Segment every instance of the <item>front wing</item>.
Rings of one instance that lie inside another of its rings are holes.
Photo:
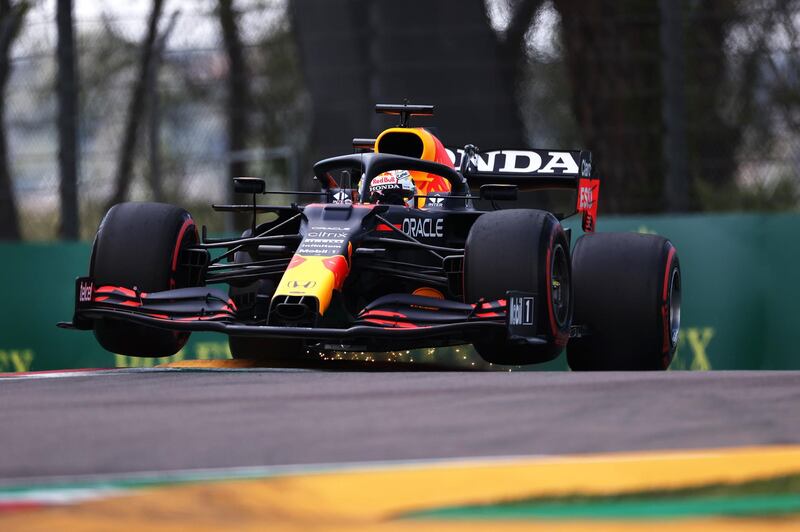
[[[520,292],[509,292],[505,299],[470,304],[406,294],[393,294],[379,298],[365,307],[350,326],[344,328],[279,326],[245,322],[237,318],[236,304],[222,290],[206,287],[185,288],[150,293],[127,287],[111,286],[95,286],[91,278],[76,279],[75,311],[72,322],[62,322],[57,325],[65,328],[92,329],[94,320],[113,319],[170,330],[219,332],[234,336],[295,338],[348,345],[365,341],[369,344],[382,341],[392,344],[403,341],[417,343],[444,339],[461,340],[467,343],[490,334],[506,334],[511,343],[542,345],[548,343],[547,338],[537,336],[533,316],[526,311],[534,308],[533,301],[536,295]]]

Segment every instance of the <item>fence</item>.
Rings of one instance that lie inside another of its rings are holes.
[[[523,32],[521,60],[512,93],[500,99],[516,99],[527,143],[543,146],[585,146],[595,151],[609,178],[603,207],[630,212],[655,211],[663,207],[660,192],[663,168],[675,162],[663,160],[659,139],[668,122],[661,119],[663,82],[660,68],[665,50],[682,50],[671,55],[685,67],[685,87],[675,93],[685,96],[688,169],[696,178],[690,191],[693,209],[758,208],[796,208],[800,199],[800,120],[797,1],[761,0],[750,2],[680,1],[683,43],[659,42],[663,17],[656,2],[620,2],[587,4],[573,0],[533,1],[541,7]],[[252,103],[248,110],[248,152],[229,154],[225,102],[229,71],[215,1],[181,2],[166,0],[161,28],[177,13],[152,93],[158,112],[148,112],[140,132],[131,194],[136,200],[155,197],[148,178],[155,170],[165,198],[196,210],[207,203],[223,200],[228,186],[226,168],[230,159],[250,158],[250,173],[267,175],[283,186],[307,149],[312,121],[310,100],[294,44],[301,28],[309,44],[306,67],[335,72],[342,58],[321,54],[336,38],[353,37],[358,75],[321,79],[322,93],[356,79],[368,85],[356,109],[370,117],[369,104],[400,86],[409,98],[426,85],[407,73],[411,67],[425,78],[466,68],[469,75],[455,92],[452,76],[438,81],[445,92],[438,102],[445,116],[470,117],[484,113],[471,92],[486,76],[472,70],[474,57],[442,67],[435,56],[406,57],[404,39],[419,43],[441,42],[441,50],[462,54],[476,28],[459,22],[464,10],[481,11],[480,0],[457,2],[438,0],[439,10],[420,10],[442,19],[410,29],[406,16],[388,17],[400,4],[348,0],[334,10],[342,16],[334,27],[325,19],[316,27],[309,12],[295,28],[289,25],[292,0],[236,0],[248,63]],[[75,11],[80,91],[79,188],[82,237],[92,235],[110,195],[125,118],[150,2],[80,2]],[[55,239],[59,216],[55,84],[55,2],[35,2],[11,56],[12,72],[5,94],[10,159],[24,238],[38,240]],[[515,25],[508,6],[532,3],[485,0],[492,31],[503,41]],[[344,146],[348,140],[341,132],[353,111],[349,107],[322,120],[316,108],[314,120],[334,124]],[[737,186],[719,186],[719,178],[731,174],[746,193],[736,196]],[[348,10],[367,7],[372,16],[351,17]],[[576,41],[579,36],[592,36],[593,42]],[[482,13],[472,19],[480,27]],[[363,137],[376,131],[357,131]]]
[[[161,32],[175,19],[162,55],[156,83],[147,87],[145,112],[138,129],[130,198],[179,202],[196,210],[209,203],[226,201],[229,187],[227,170],[230,159],[247,161],[251,174],[271,176],[277,186],[286,185],[295,162],[294,150],[303,145],[294,132],[298,120],[292,120],[290,110],[303,95],[294,85],[298,79],[289,73],[277,74],[288,51],[285,2],[267,0],[237,1],[242,40],[249,62],[253,104],[249,110],[250,135],[247,147],[272,149],[229,154],[225,108],[228,65],[214,1],[176,2],[167,0],[161,18]],[[105,11],[91,2],[76,2],[75,23],[79,85],[79,188],[81,237],[88,238],[94,231],[112,194],[119,153],[151,2],[121,4]],[[26,240],[48,240],[56,238],[59,219],[59,206],[54,3],[34,3],[12,53],[12,74],[6,89],[6,122],[12,171],[23,236]],[[290,126],[274,127],[265,106],[283,106]],[[223,229],[221,219],[212,221],[213,229]]]

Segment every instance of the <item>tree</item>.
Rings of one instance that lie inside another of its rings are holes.
[[[800,43],[797,19],[797,2],[793,0],[728,1],[724,0],[704,0],[694,4],[688,15],[693,26],[688,35],[689,49],[699,49],[705,53],[689,54],[689,71],[697,87],[701,87],[690,101],[689,113],[696,125],[688,131],[689,145],[695,147],[696,155],[691,162],[698,207],[710,209],[781,210],[798,208],[800,195],[800,177],[795,163],[800,104],[799,92],[800,66],[796,51]],[[730,182],[734,177],[743,177],[742,183]]]
[[[138,72],[129,103],[125,128],[118,158],[118,164],[113,193],[106,209],[110,209],[114,204],[125,201],[131,183],[134,158],[139,128],[145,108],[145,91],[158,30],[158,23],[162,12],[163,0],[153,0],[152,8],[149,16],[147,32],[142,47]]]
[[[709,195],[721,196],[736,188],[737,155],[745,129],[752,126],[754,117],[753,98],[759,62],[765,57],[764,44],[771,26],[756,20],[747,23],[760,34],[742,54],[742,74],[735,89],[731,87],[727,43],[732,25],[742,20],[744,2],[724,0],[699,0],[695,2],[664,2],[669,12],[659,13],[659,3],[642,0],[606,0],[588,3],[577,0],[553,0],[561,16],[561,38],[572,91],[572,108],[585,144],[595,152],[602,174],[608,177],[603,186],[603,210],[615,212],[654,212],[669,208],[707,209],[715,205]],[[664,156],[665,128],[681,127],[685,126],[686,165]],[[684,116],[661,116],[661,110],[669,93],[684,98],[685,108],[672,110]],[[665,182],[665,169],[674,164],[687,168],[686,184]],[[690,202],[680,199],[682,186],[688,186]],[[662,64],[676,59],[681,73]],[[660,49],[660,38],[665,38],[665,44],[679,49]]]
[[[57,20],[58,36],[57,59],[58,68],[57,87],[59,110],[58,116],[61,220],[59,234],[62,239],[77,239],[79,235],[79,228],[77,182],[78,151],[77,140],[78,109],[77,100],[78,86],[76,68],[76,58],[73,33],[72,0],[57,0]]]
[[[662,152],[660,46],[658,3],[644,0],[603,0],[589,3],[576,0],[554,0],[554,5],[560,13],[563,51],[572,93],[572,108],[586,147],[594,152],[602,175],[613,177],[604,182],[602,204],[605,211],[660,211],[663,176]]]
[[[154,47],[153,55],[149,66],[146,85],[147,103],[149,110],[148,132],[149,178],[150,187],[154,201],[161,202],[165,200],[163,188],[161,165],[160,127],[162,118],[160,100],[158,88],[159,72],[167,41],[175,25],[180,12],[175,10],[172,14],[166,27],[157,38]]]
[[[246,148],[249,132],[248,114],[252,100],[249,87],[249,73],[239,30],[238,19],[238,14],[233,4],[233,0],[219,0],[219,8],[218,13],[222,31],[225,50],[228,58],[228,81],[227,108],[228,127],[229,177],[230,197],[233,197],[233,178],[248,175],[246,161],[240,158],[237,153]],[[236,226],[241,226],[246,216],[236,216]]]
[[[298,44],[306,84],[312,99],[314,121],[310,142],[314,159],[349,151],[350,138],[373,135],[390,123],[383,117],[373,115],[372,107],[376,102],[401,103],[406,99],[416,103],[436,104],[436,127],[449,146],[473,142],[486,149],[501,146],[524,146],[525,137],[516,96],[525,33],[540,2],[536,0],[517,0],[512,3],[512,23],[502,36],[491,28],[484,0],[408,0],[403,2],[358,0],[331,2],[316,0],[292,0],[289,5],[292,24]]]
[[[0,239],[9,240],[18,240],[20,236],[18,219],[8,156],[5,123],[5,88],[11,73],[12,67],[10,55],[12,46],[22,26],[27,12],[30,7],[28,1],[22,0],[13,5],[9,0],[0,0]]]
[[[685,12],[687,108],[686,112],[689,173],[691,189],[697,191],[707,185],[714,189],[736,190],[735,177],[738,165],[736,155],[741,145],[744,132],[751,122],[749,114],[753,101],[754,79],[741,78],[739,85],[742,98],[739,112],[731,115],[725,110],[732,103],[728,95],[731,89],[726,43],[731,27],[742,16],[740,3],[727,0],[697,0]],[[706,209],[711,206],[705,203],[701,194],[693,194],[697,199],[689,206],[694,209]],[[764,52],[756,47],[745,54],[747,62],[752,62]]]
[[[307,87],[312,99],[314,122],[310,139],[312,160],[349,150],[349,138],[373,135],[391,122],[368,111],[374,102],[410,100],[437,104],[436,123],[442,138],[451,146],[473,141],[483,148],[526,145],[519,109],[527,111],[531,102],[562,108],[561,101],[570,100],[572,127],[556,127],[595,154],[595,165],[605,179],[602,207],[605,212],[657,212],[667,209],[678,211],[738,206],[722,197],[741,195],[736,178],[741,170],[737,157],[761,143],[760,157],[786,143],[787,133],[798,130],[797,82],[800,62],[793,53],[782,56],[768,48],[777,34],[797,45],[796,0],[657,2],[646,0],[551,0],[560,20],[558,52],[564,67],[543,69],[528,52],[528,35],[543,0],[504,0],[509,14],[506,30],[492,31],[484,0],[421,1],[351,0],[335,3],[318,0],[291,0],[289,8]],[[741,33],[750,34],[749,43],[732,50],[732,39],[741,39]],[[536,79],[549,76],[555,81],[542,83]],[[561,110],[549,118],[564,118]]]

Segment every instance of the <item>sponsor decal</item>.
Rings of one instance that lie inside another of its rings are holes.
[[[586,178],[580,178],[578,185],[578,192],[576,204],[576,211],[583,213],[582,220],[582,227],[585,232],[590,232],[594,231],[596,219],[597,219],[599,192],[599,180]]]
[[[593,204],[593,187],[589,186],[581,186],[579,190],[579,210],[581,211],[588,210]]]
[[[79,283],[78,298],[78,302],[89,302],[92,300],[93,286],[93,282],[89,281],[82,281]]]
[[[382,175],[384,174],[376,176],[372,181],[370,186],[374,187],[380,185],[394,185],[398,184],[398,179],[393,175]]]
[[[712,369],[711,358],[708,353],[709,344],[715,337],[717,332],[716,328],[708,326],[703,326],[699,327],[690,327],[686,329],[681,329],[678,336],[678,346],[671,365],[670,370],[708,370]]]
[[[511,296],[509,299],[509,324],[512,326],[530,326],[534,325],[534,297],[530,296]]]
[[[352,204],[352,200],[348,194],[344,191],[337,191],[333,196],[333,202],[331,203],[338,204]]]
[[[408,235],[417,238],[423,237],[428,238],[440,238],[444,236],[443,227],[443,218],[436,219],[432,218],[419,219],[413,218],[405,218],[402,223],[402,231]]]
[[[589,160],[583,159],[581,162],[581,176],[586,177],[590,177],[591,175],[591,161]]]
[[[579,176],[579,160],[580,152],[574,151],[522,150],[500,150],[475,154],[470,161],[470,171],[480,173],[530,174],[561,176]],[[459,149],[455,151],[447,149],[447,153],[454,165],[458,167],[464,154],[463,150]]]
[[[318,226],[311,226],[296,253],[301,255],[322,256],[340,255],[348,242],[349,233],[340,227]]]
[[[403,191],[403,185],[397,176],[391,175],[382,175],[384,174],[374,177],[370,184],[370,191],[375,192],[390,190],[396,190]]]
[[[30,371],[35,354],[33,349],[0,349],[0,372],[23,372]]]
[[[295,280],[291,280],[287,282],[287,287],[294,289],[308,289],[312,288],[316,286],[316,281],[310,281],[300,280],[302,281]]]
[[[427,206],[434,207],[439,207],[443,206],[444,198],[445,197],[428,197],[427,200]]]
[[[306,236],[310,238],[331,239],[339,241],[346,238],[348,233],[340,230],[328,231],[330,230],[319,230],[315,231],[309,231]]]
[[[369,189],[373,192],[389,190],[402,190],[402,186],[396,183],[392,184],[382,184],[376,185],[372,184]]]

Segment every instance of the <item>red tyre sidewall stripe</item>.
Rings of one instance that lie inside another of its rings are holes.
[[[365,318],[364,321],[378,325],[385,326],[389,328],[420,328],[420,327],[412,323],[396,321],[386,320],[375,318]]]
[[[177,269],[177,263],[181,245],[186,233],[190,227],[195,227],[193,219],[189,216],[184,222],[179,231],[176,241],[172,256],[171,271],[170,284],[170,288],[175,288],[175,281],[174,276]]]
[[[178,234],[172,256],[171,270],[170,275],[170,289],[175,288],[176,283],[175,278],[175,274],[177,270],[177,262],[182,243],[186,233],[190,227],[194,228],[195,236],[197,239],[197,229],[191,216],[187,216],[187,218],[183,223],[178,233]],[[173,331],[173,335],[176,339],[179,345],[179,349],[183,348],[188,340],[190,333],[179,331]]]
[[[670,281],[670,274],[672,270],[673,260],[677,250],[670,244],[670,248],[668,254],[664,276],[664,281],[662,295],[661,307],[663,327],[663,342],[662,351],[665,356],[665,361],[671,349],[670,343],[671,339],[669,321],[668,315],[669,311],[668,304],[668,293]]]

